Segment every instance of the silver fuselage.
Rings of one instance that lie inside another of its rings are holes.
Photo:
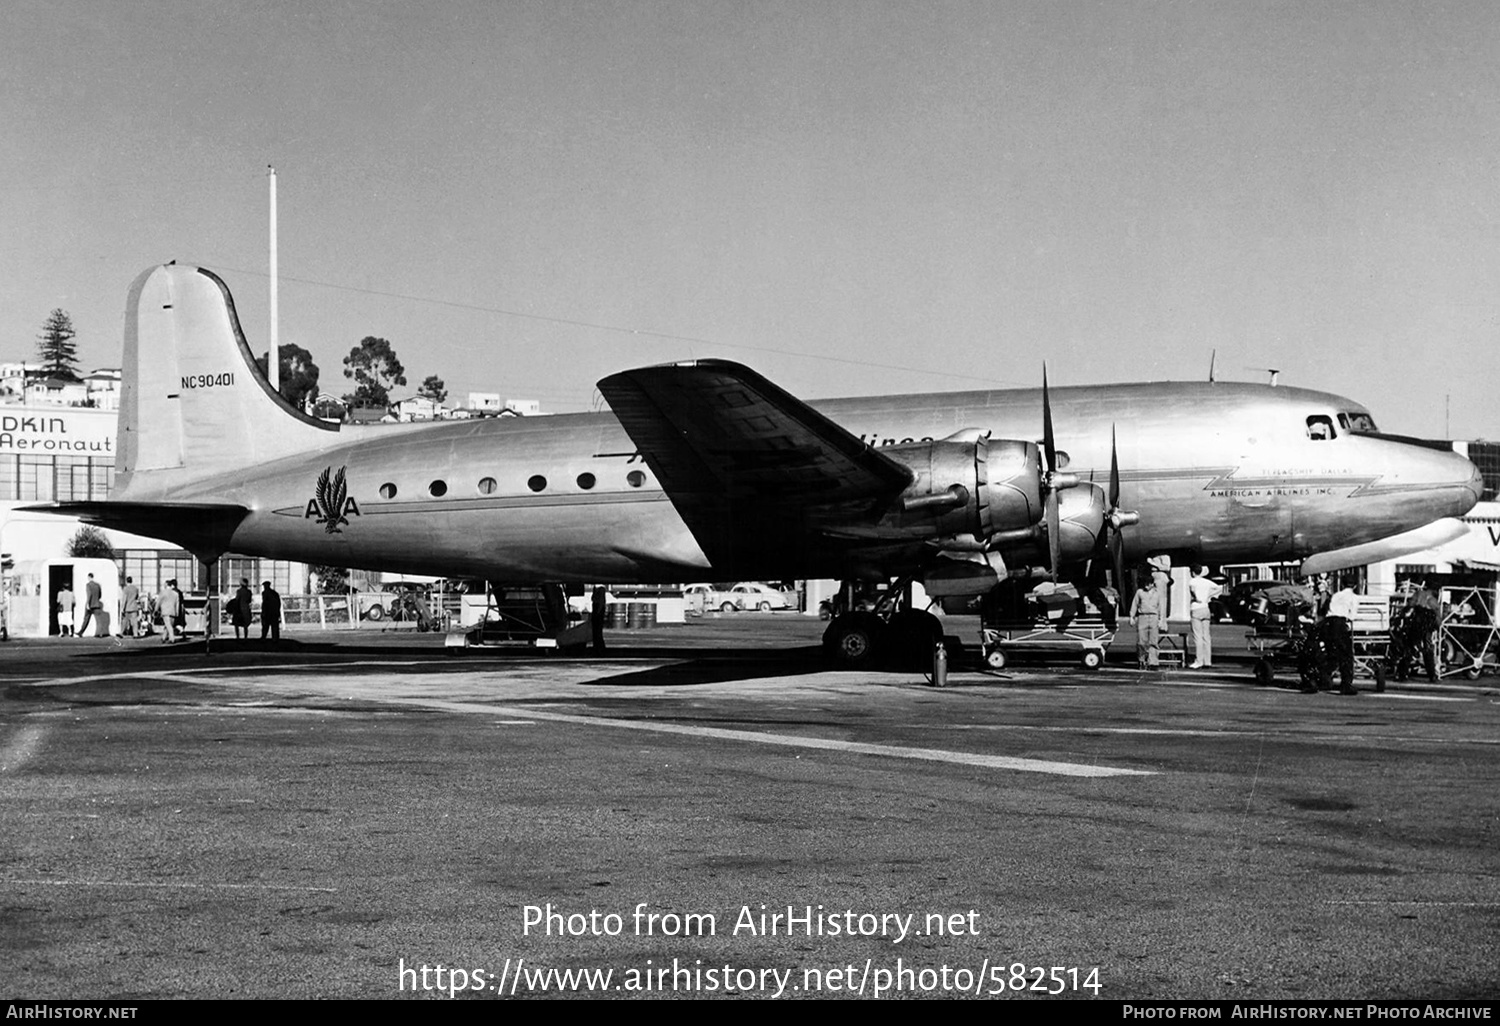
[[[172,500],[242,504],[251,511],[232,535],[231,552],[316,563],[437,575],[468,575],[508,581],[643,582],[718,579],[713,567],[613,415],[600,413],[340,430],[316,451],[214,474],[171,490]],[[1068,471],[1103,485],[1109,480],[1112,429],[1116,433],[1123,509],[1138,511],[1141,520],[1122,533],[1131,559],[1161,552],[1211,563],[1279,561],[1385,538],[1471,509],[1481,491],[1477,469],[1454,453],[1348,430],[1349,415],[1369,416],[1357,403],[1323,392],[1233,383],[1158,383],[1057,388],[1050,391],[1058,447],[1069,456]],[[878,448],[978,428],[1000,438],[1037,441],[1043,431],[1041,390],[1009,390],[837,399],[809,404]],[[320,473],[346,468],[349,522],[330,533],[312,502]],[[815,558],[809,565],[768,567],[757,577],[843,577],[846,567]],[[153,498],[146,480],[133,489],[127,473],[121,479],[121,497]],[[1313,439],[1309,418],[1331,424],[1335,437]],[[890,565],[892,576],[913,568]]]

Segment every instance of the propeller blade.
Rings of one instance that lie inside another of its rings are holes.
[[[1044,362],[1043,377],[1043,407],[1044,451],[1046,462],[1046,470],[1050,473],[1057,473],[1056,451],[1046,366]]]
[[[1111,511],[1118,510],[1120,499],[1120,482],[1115,428],[1112,424],[1111,437],[1111,461],[1108,503]]]
[[[1127,602],[1133,597],[1130,582],[1127,578],[1125,572],[1123,541],[1118,531],[1111,531],[1109,538],[1109,545],[1115,586],[1120,595],[1122,602]]]
[[[1045,512],[1049,554],[1049,568],[1057,580],[1061,567],[1060,510],[1059,496],[1056,489],[1049,489],[1045,499]]]

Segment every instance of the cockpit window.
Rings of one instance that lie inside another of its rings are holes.
[[[1332,419],[1326,415],[1313,415],[1306,418],[1308,438],[1315,441],[1329,440],[1336,437]]]
[[[1339,423],[1347,431],[1353,433],[1377,433],[1378,429],[1369,413],[1357,412],[1339,413]]]

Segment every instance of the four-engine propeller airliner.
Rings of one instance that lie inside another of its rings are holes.
[[[1442,446],[1380,434],[1365,407],[1335,395],[1303,389],[1220,382],[1129,384],[800,401],[745,366],[713,360],[627,370],[598,382],[613,412],[357,428],[307,417],[273,391],[255,364],[224,281],[201,267],[168,264],[144,271],[130,288],[125,325],[124,374],[115,486],[109,501],[54,503],[53,511],[181,544],[207,563],[228,552],[343,566],[521,582],[683,582],[688,580],[915,577],[932,592],[983,591],[1017,568],[1044,567],[1068,574],[1104,557],[1117,564],[1159,554],[1210,564],[1308,559],[1332,569],[1356,547],[1362,563],[1424,548],[1454,536],[1482,488],[1476,467]]]

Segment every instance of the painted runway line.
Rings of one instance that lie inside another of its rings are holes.
[[[678,724],[615,719],[560,713],[513,706],[518,713],[538,720],[571,724],[724,740],[735,742],[850,753],[1086,778],[1155,775],[1152,771],[891,745]],[[382,698],[383,703],[456,712],[494,714],[497,707],[487,704],[429,699]]]

